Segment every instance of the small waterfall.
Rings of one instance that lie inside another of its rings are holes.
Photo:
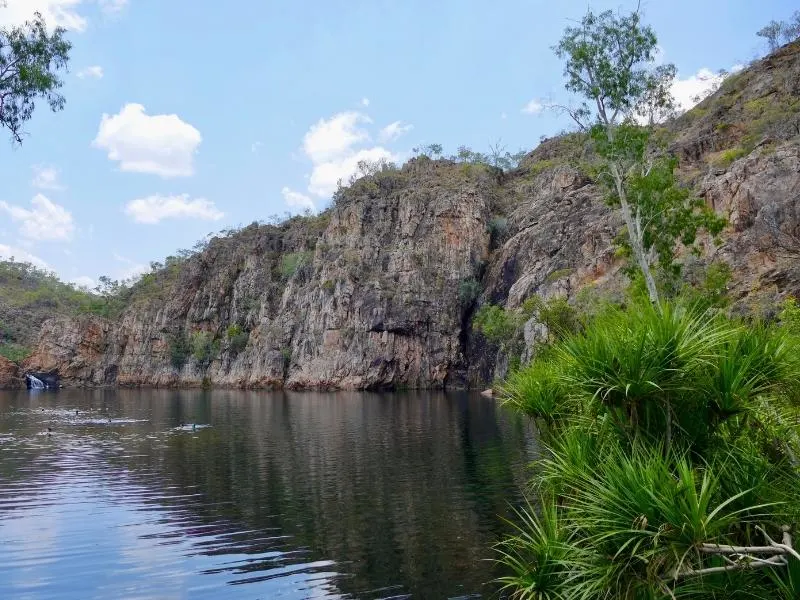
[[[30,374],[26,376],[28,380],[29,386],[30,389],[34,389],[38,390],[46,388],[46,385],[41,380],[34,376]]]

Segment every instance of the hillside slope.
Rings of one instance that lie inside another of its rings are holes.
[[[515,308],[531,295],[572,297],[586,285],[618,287],[622,281],[611,241],[620,227],[585,170],[585,146],[579,134],[545,141],[512,172],[444,160],[414,159],[401,168],[365,178],[338,194],[332,209],[315,218],[296,218],[278,226],[251,226],[232,236],[214,239],[204,251],[183,261],[169,276],[156,274],[137,288],[119,319],[111,321],[94,316],[50,319],[43,325],[35,352],[23,365],[28,370],[57,370],[67,384],[110,385],[212,385],[254,387],[328,387],[332,388],[453,387],[482,384],[493,377],[496,351],[471,331],[470,322],[477,305],[488,301]],[[733,267],[732,294],[742,303],[770,303],[782,295],[800,293],[800,208],[800,44],[794,43],[731,78],[712,96],[662,131],[681,160],[681,176],[731,222],[720,248],[707,243],[703,260],[722,260]]]

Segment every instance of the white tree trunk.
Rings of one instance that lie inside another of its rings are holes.
[[[622,215],[627,228],[629,240],[634,258],[644,277],[650,301],[654,304],[659,305],[659,297],[656,285],[644,245],[643,232],[638,214],[634,216],[625,191],[618,165],[611,163],[611,170],[620,202]]]

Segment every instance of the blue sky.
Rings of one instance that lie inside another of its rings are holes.
[[[415,145],[436,142],[452,153],[462,144],[483,151],[499,140],[510,150],[534,148],[541,135],[551,135],[570,125],[565,119],[541,107],[551,101],[564,101],[561,64],[550,49],[567,24],[584,13],[587,1],[502,0],[490,3],[468,0],[238,0],[223,2],[186,0],[8,0],[0,12],[0,25],[16,24],[40,10],[50,24],[67,26],[74,50],[63,90],[67,103],[64,111],[53,114],[41,105],[27,126],[23,146],[13,147],[5,130],[0,139],[0,254],[39,262],[65,279],[88,284],[102,274],[124,279],[181,248],[189,248],[208,233],[308,207],[324,208],[339,176],[346,179],[359,158],[404,158]],[[677,65],[681,82],[675,93],[684,103],[709,82],[699,74],[748,63],[766,50],[754,32],[771,19],[787,19],[796,7],[793,0],[645,0],[645,18],[657,31],[664,60]],[[593,2],[591,8],[631,10],[635,2]]]

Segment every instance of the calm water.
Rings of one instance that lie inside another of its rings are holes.
[[[502,519],[519,500],[536,447],[526,421],[473,394],[329,394],[128,390],[124,391],[63,391],[56,393],[0,393],[0,598],[20,598],[159,598],[484,598],[494,594],[490,546],[506,528]]]

